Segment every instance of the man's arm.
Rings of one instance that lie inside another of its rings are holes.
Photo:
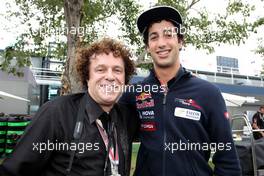
[[[210,103],[212,104],[208,104],[209,112],[209,134],[211,143],[216,143],[217,145],[216,151],[213,157],[213,162],[215,166],[214,171],[215,176],[227,176],[225,175],[234,176],[241,176],[241,170],[238,157],[235,146],[233,141],[232,134],[229,121],[225,103],[220,91],[216,88],[208,98]]]
[[[8,176],[10,175],[19,176],[40,175],[43,171],[44,168],[47,163],[52,151],[44,150],[40,152],[40,147],[44,148],[44,145],[46,145],[48,140],[52,142],[54,138],[54,134],[55,126],[54,121],[56,118],[54,114],[55,111],[51,107],[48,102],[47,104],[43,105],[33,118],[31,123],[26,129],[23,135],[17,144],[13,152],[10,157],[6,158],[0,167],[0,175]]]

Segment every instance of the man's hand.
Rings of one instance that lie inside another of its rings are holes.
[[[256,123],[253,123],[252,126],[253,129],[259,129],[259,128]]]
[[[257,123],[253,123],[252,126],[253,129],[260,129],[257,125]],[[264,132],[263,131],[259,131],[259,132],[262,136],[263,138],[264,136]]]

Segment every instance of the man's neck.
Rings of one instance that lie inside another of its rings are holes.
[[[109,113],[113,107],[113,105],[109,106],[103,105],[100,104],[100,106],[103,110],[104,111],[107,113]]]
[[[160,80],[161,84],[166,84],[167,86],[167,82],[173,78],[174,77],[175,77],[178,72],[180,68],[180,65],[176,65],[173,67],[164,68],[156,67],[154,66],[155,73],[159,80]]]

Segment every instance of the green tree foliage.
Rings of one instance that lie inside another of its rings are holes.
[[[159,0],[159,4],[163,4],[170,5],[178,9],[181,13],[184,19],[184,25],[187,32],[185,36],[185,42],[187,45],[190,44],[194,46],[198,49],[205,49],[210,53],[214,51],[214,46],[219,45],[223,43],[227,43],[233,45],[239,45],[245,42],[251,32],[254,32],[259,25],[249,22],[249,18],[251,13],[255,10],[255,6],[248,3],[245,3],[241,0],[229,0],[228,4],[225,10],[219,14],[211,14],[204,8],[200,9],[196,9],[195,6],[199,4],[203,0],[193,0],[189,1],[183,0]],[[190,13],[196,11],[196,15],[192,16]]]
[[[56,1],[50,0],[15,0],[16,5],[19,7],[19,10],[9,12],[8,16],[14,16],[21,19],[21,23],[23,26],[27,26],[27,30],[18,37],[18,40],[20,44],[13,48],[14,51],[23,51],[27,54],[20,55],[21,60],[28,60],[30,55],[39,56],[46,56],[53,57],[66,62],[65,67],[65,77],[69,77],[72,72],[71,64],[74,59],[72,52],[75,53],[75,50],[79,46],[86,45],[95,40],[103,33],[108,29],[109,31],[107,22],[111,17],[115,17],[121,21],[121,30],[125,32],[123,36],[127,41],[128,43],[135,44],[139,41],[135,25],[136,17],[139,11],[139,5],[131,0],[118,0],[114,1],[110,0],[60,0]],[[12,73],[16,74],[16,70],[12,68],[8,69],[8,62],[6,60],[1,66],[1,70],[11,70]],[[54,44],[52,50],[48,53],[50,42]],[[73,15],[73,12],[78,13],[78,8],[74,7],[79,5],[81,9],[78,14]],[[65,84],[71,84],[69,80],[65,80]],[[19,64],[18,66],[26,66],[24,61],[24,65]],[[79,27],[74,25],[79,23]]]
[[[32,55],[37,56],[47,56],[48,47],[50,42],[56,43],[55,47],[50,55],[61,60],[66,60],[65,68],[66,72],[65,76],[69,77],[71,61],[75,56],[69,53],[69,48],[86,45],[100,37],[109,27],[109,23],[112,19],[118,19],[121,23],[121,33],[119,36],[131,46],[136,49],[136,55],[141,59],[138,64],[144,67],[150,67],[142,62],[144,45],[140,36],[136,28],[136,18],[143,8],[134,0],[44,0],[15,0],[16,4],[20,10],[14,11],[10,11],[9,16],[15,16],[21,19],[21,23],[28,28],[18,39],[17,43],[13,48],[13,53],[24,52],[18,56],[23,58],[17,67],[29,65],[29,61],[28,56]],[[184,26],[187,32],[185,35],[185,44],[194,46],[198,49],[205,49],[210,53],[214,51],[214,46],[226,43],[234,45],[238,45],[245,42],[251,32],[255,32],[258,27],[264,24],[259,18],[254,22],[250,22],[249,17],[256,7],[242,0],[229,0],[226,9],[220,14],[211,14],[204,8],[196,8],[202,0],[158,0],[158,4],[170,5],[178,9],[181,13],[184,19]],[[80,24],[77,30],[72,29],[73,26],[67,26],[71,17],[71,11],[76,6],[80,6],[79,18]],[[8,71],[8,66],[9,61],[4,61],[5,63],[0,65],[1,70]],[[68,13],[64,5],[70,5]],[[65,84],[69,84],[70,88],[72,83],[66,80]],[[73,34],[70,41],[69,33]],[[114,20],[113,23],[120,24]],[[9,71],[15,73],[16,70]]]

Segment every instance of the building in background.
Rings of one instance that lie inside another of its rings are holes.
[[[218,56],[216,57],[217,65],[217,72],[226,73],[230,73],[239,74],[239,68],[238,59],[236,58],[227,57],[223,56]]]
[[[46,102],[53,99],[54,98],[59,95],[59,90],[61,86],[61,82],[60,80],[62,72],[63,63],[52,58],[46,57],[41,58],[37,57],[32,57],[31,60],[32,63],[31,70],[36,82],[36,87],[34,87],[34,93],[31,98],[32,101],[30,105],[30,113],[32,114],[36,112],[40,106],[44,104]]]
[[[59,95],[59,90],[61,86],[61,78],[63,63],[51,57],[31,57],[32,66],[30,67],[24,68],[24,72],[25,76],[21,78],[16,77],[0,71],[0,90],[29,100],[29,102],[5,97],[0,98],[0,113],[2,112],[10,114],[12,113],[21,114],[34,114],[41,105]],[[215,60],[215,64],[209,64],[208,67],[214,68],[214,71],[205,71],[198,68],[192,69],[188,68],[188,65],[183,65],[186,67],[195,75],[212,83],[219,87],[221,91],[226,93],[243,96],[250,100],[254,97],[259,101],[254,102],[246,101],[241,105],[236,107],[229,107],[230,114],[235,114],[239,112],[243,112],[249,110],[253,111],[257,110],[259,105],[264,103],[264,81],[262,76],[252,76],[239,74],[239,67],[237,59],[228,57],[219,56],[210,60]],[[148,75],[148,71],[141,69],[137,69],[138,74],[134,76],[132,82],[136,82],[141,80]],[[217,70],[218,67],[223,67],[219,70]]]
[[[41,105],[57,96],[58,96],[58,91],[61,85],[60,79],[63,65],[61,62],[49,57],[31,57],[31,61],[32,65],[30,67],[26,67],[21,70],[25,76],[21,77],[15,76],[6,72],[0,71],[0,113],[2,112],[6,114],[34,114],[38,109]],[[0,61],[4,59],[0,55]]]
[[[31,102],[32,103],[35,101],[29,100],[33,97],[34,91],[36,86],[36,82],[34,77],[30,69],[28,68],[24,68],[22,72],[24,73],[24,77],[20,77],[14,76],[5,72],[0,71],[0,89],[1,93],[0,98],[1,96],[0,103],[0,113],[2,112],[6,114],[29,114]],[[26,99],[30,101],[27,101],[20,99],[12,97],[13,96],[12,95]],[[9,93],[11,96],[8,96]]]

